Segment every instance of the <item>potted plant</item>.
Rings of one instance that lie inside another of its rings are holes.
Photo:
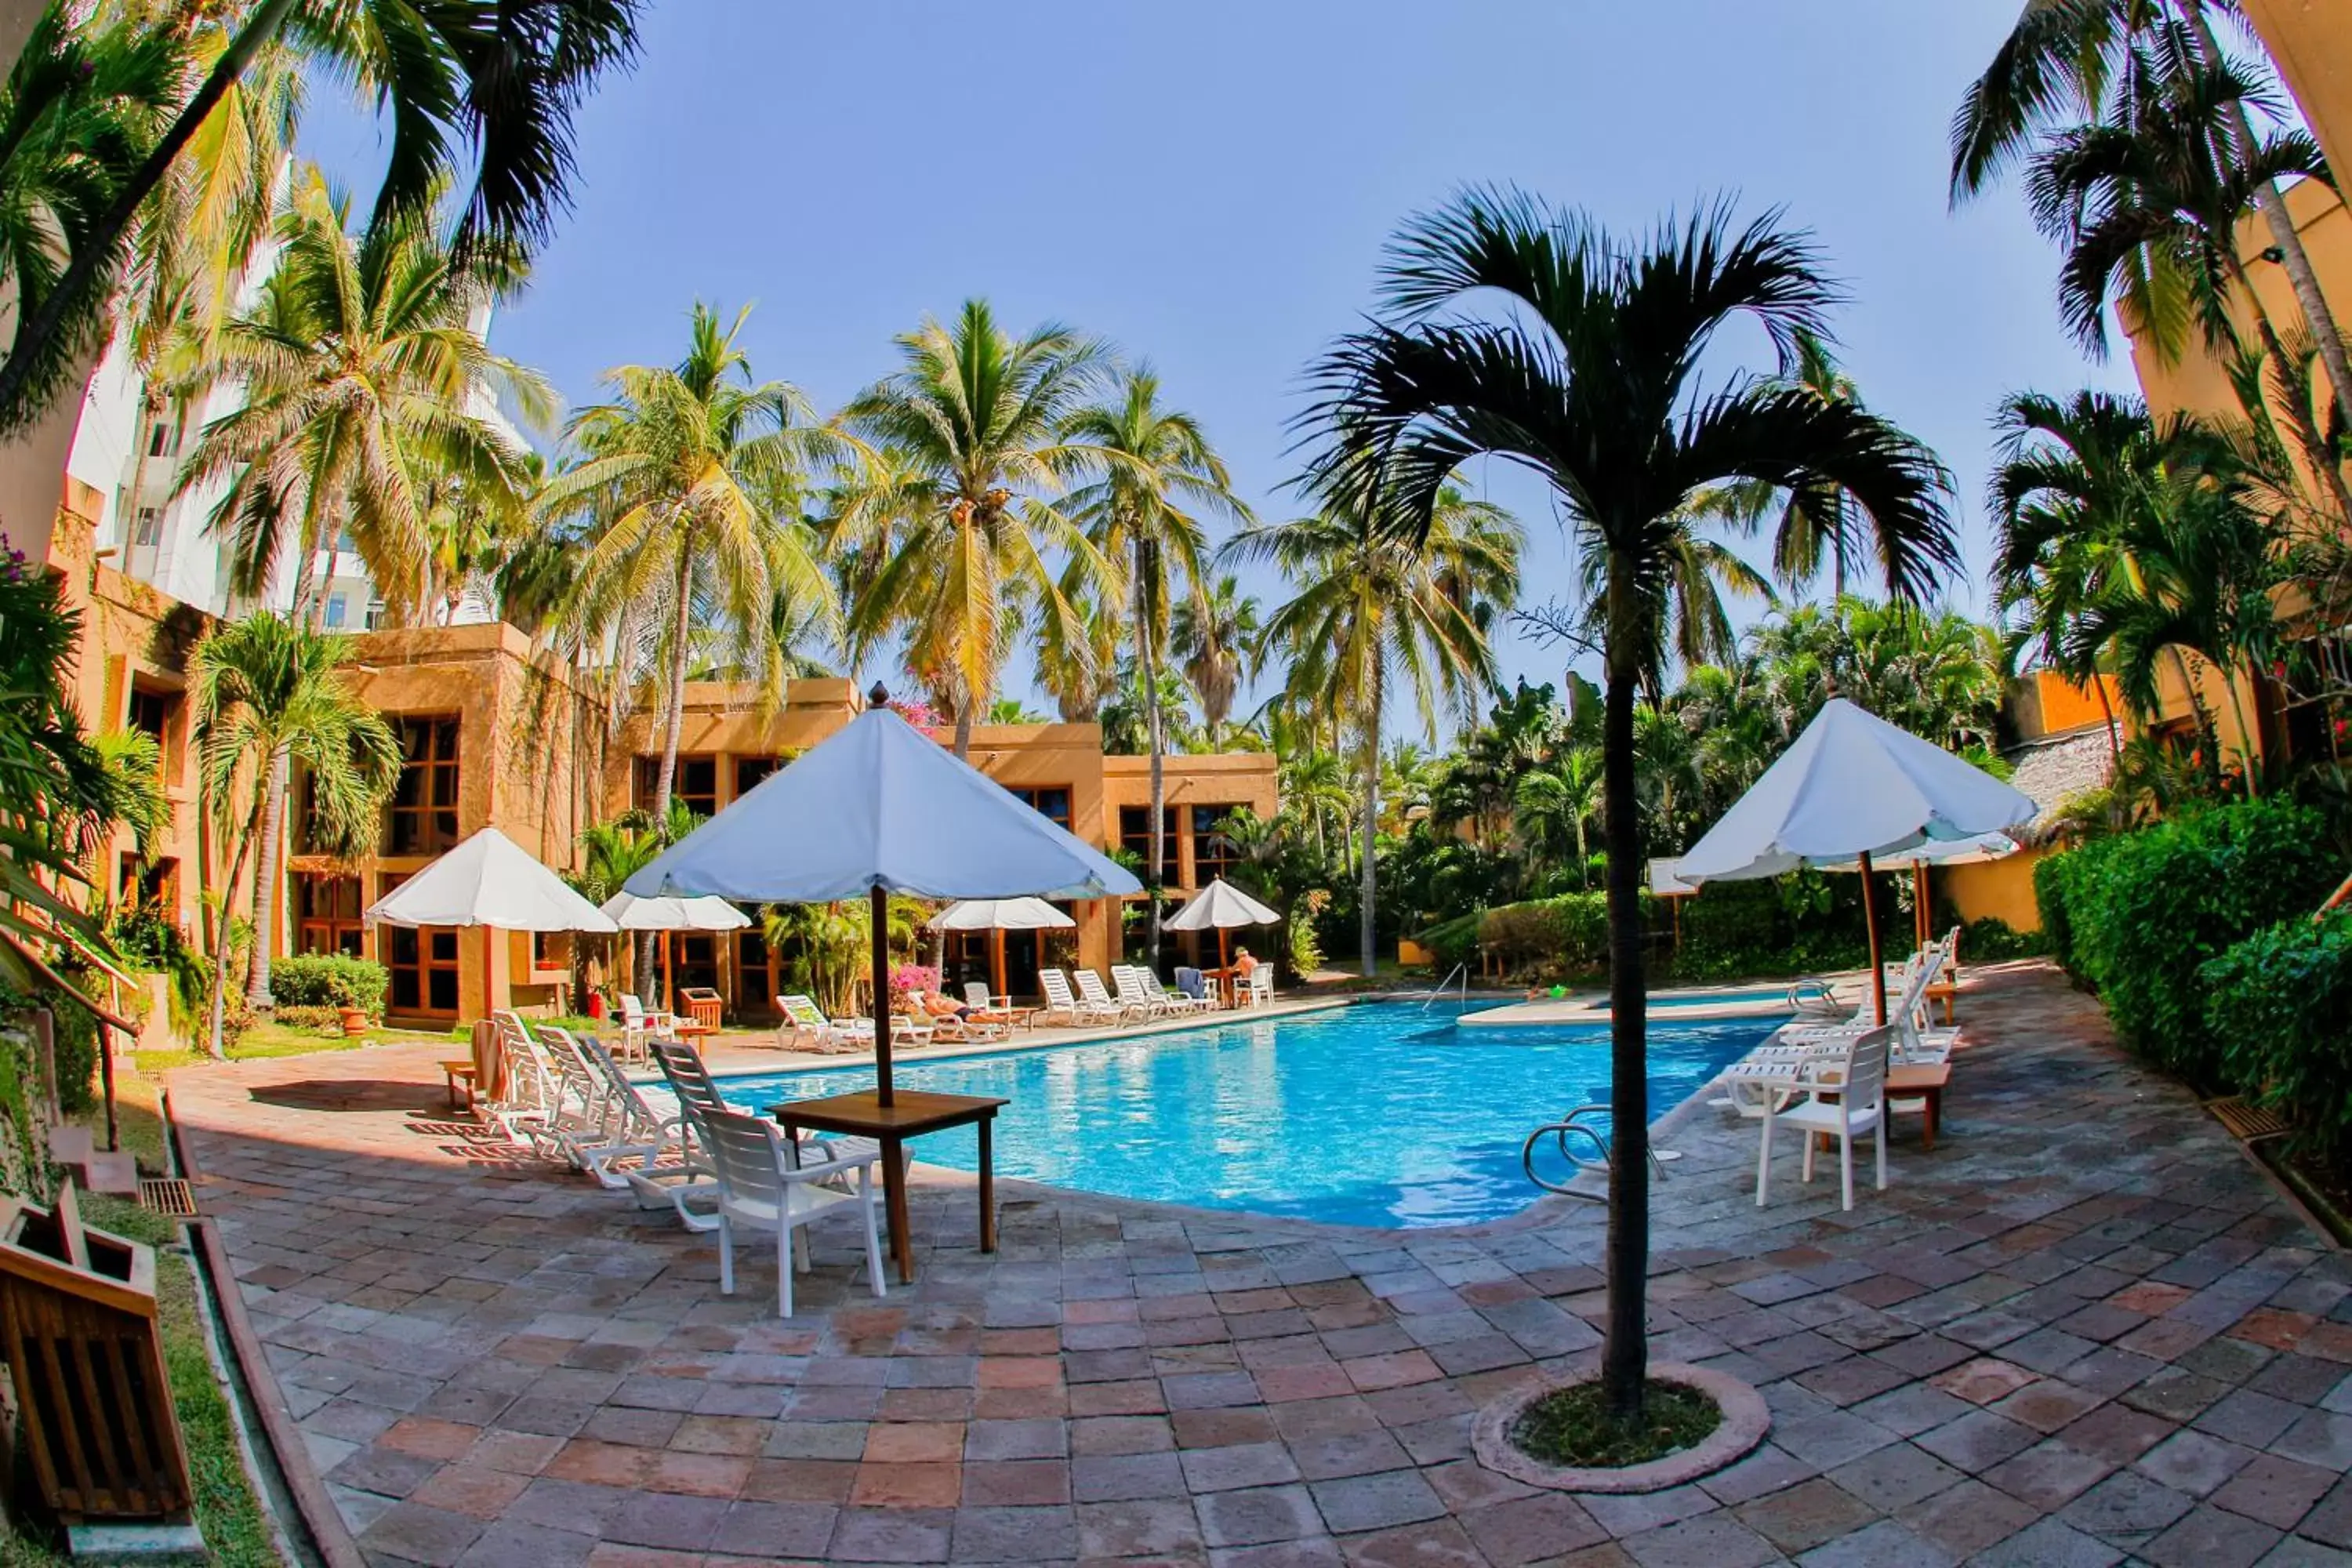
[[[343,1004],[337,1008],[344,1037],[353,1038],[364,1037],[369,1026],[369,1016],[365,1008]]]

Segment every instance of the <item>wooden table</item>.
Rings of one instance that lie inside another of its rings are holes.
[[[1003,1099],[897,1089],[893,1105],[884,1108],[871,1090],[769,1106],[768,1113],[789,1132],[807,1131],[873,1138],[880,1147],[887,1215],[900,1283],[912,1283],[914,1275],[903,1148],[906,1140],[971,1124],[977,1128],[981,1251],[992,1254],[996,1247],[992,1174],[992,1126],[998,1109],[1009,1102]]]
[[[1950,1063],[1947,1061],[1939,1063],[1890,1067],[1882,1090],[1886,1099],[1920,1099],[1924,1103],[1923,1148],[1932,1152],[1939,1126],[1941,1099],[1950,1077]]]

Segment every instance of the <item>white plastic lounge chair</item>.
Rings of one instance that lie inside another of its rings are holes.
[[[810,1268],[805,1236],[794,1234],[822,1215],[842,1207],[856,1210],[864,1228],[869,1284],[876,1298],[885,1295],[872,1157],[796,1164],[780,1129],[768,1121],[730,1111],[705,1113],[701,1136],[719,1188],[716,1215],[720,1253],[720,1286],[723,1295],[734,1293],[734,1247],[738,1226],[772,1234],[778,1246],[779,1316],[793,1316],[793,1273]],[[855,1173],[856,1190],[845,1193],[827,1182]]]
[[[688,1142],[682,1113],[665,1117],[649,1103],[597,1037],[583,1036],[573,1041],[582,1056],[604,1081],[613,1110],[605,1142],[575,1147],[572,1152],[584,1170],[602,1185],[611,1190],[625,1190],[635,1185],[631,1178],[640,1173],[658,1183],[666,1172],[674,1178],[686,1173]]]
[[[1167,1002],[1155,994],[1146,986],[1140,969],[1129,965],[1113,965],[1111,974],[1118,1003],[1139,1016],[1148,1018],[1158,1018],[1171,1015],[1176,1009]]]
[[[1799,1132],[1802,1148],[1801,1179],[1809,1183],[1813,1173],[1815,1132],[1838,1138],[1843,1209],[1853,1210],[1853,1142],[1857,1135],[1870,1134],[1874,1147],[1877,1188],[1886,1186],[1885,1079],[1895,1030],[1891,1026],[1870,1029],[1850,1039],[1838,1053],[1813,1058],[1794,1074],[1761,1121],[1756,1205],[1765,1206],[1775,1126],[1786,1126]]]
[[[1133,971],[1143,992],[1170,1012],[1179,1014],[1192,1014],[1210,1010],[1214,1005],[1204,996],[1195,997],[1178,992],[1171,992],[1161,983],[1155,973],[1147,968],[1139,967]]]
[[[1057,1018],[1074,1026],[1118,1021],[1121,1014],[1115,1005],[1106,1006],[1081,1000],[1073,994],[1070,978],[1058,968],[1040,969],[1040,981],[1047,1005],[1043,1016],[1050,1019]]]
[[[871,1019],[829,1019],[805,994],[783,994],[774,999],[785,1021],[778,1027],[778,1046],[789,1048],[800,1044],[822,1053],[853,1051],[872,1047]]]
[[[1076,968],[1071,972],[1080,997],[1090,1010],[1111,1020],[1119,1021],[1140,1016],[1139,1009],[1120,999],[1115,999],[1105,986],[1099,975],[1089,968]]]
[[[1270,963],[1262,962],[1250,971],[1243,994],[1247,999],[1245,1005],[1251,1006],[1271,1006],[1275,1000],[1274,972]]]
[[[1009,1021],[968,1016],[962,1017],[929,1013],[924,1000],[929,993],[909,991],[908,1005],[917,1011],[910,1024],[923,1032],[918,1045],[936,1039],[954,1043],[983,1043],[1006,1039],[1010,1034]],[[893,1034],[895,1038],[901,1025],[894,1016]]]
[[[963,985],[966,1005],[977,1014],[985,1015],[988,1022],[1003,1024],[1009,1028],[1016,1026],[1026,1011],[1014,1005],[1009,996],[994,997],[984,981],[970,981]]]

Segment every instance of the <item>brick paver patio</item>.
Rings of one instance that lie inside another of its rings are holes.
[[[1588,1359],[1598,1343],[1600,1212],[1567,1199],[1475,1231],[1359,1232],[1006,1185],[1001,1254],[973,1252],[969,1188],[929,1173],[916,1192],[923,1279],[877,1302],[855,1283],[849,1226],[821,1226],[796,1319],[776,1320],[762,1245],[736,1299],[719,1295],[711,1240],[489,1142],[446,1113],[429,1049],[365,1051],[181,1073],[173,1103],[312,1461],[372,1560],[383,1563],[1064,1563],[1697,1565],[2148,1563],[2190,1568],[2352,1562],[2352,1275],[2186,1094],[2119,1054],[2096,1007],[2041,964],[1974,968],[1961,1005],[1969,1033],[1934,1154],[1905,1126],[1889,1189],[1838,1213],[1833,1178],[1805,1193],[1784,1161],[1770,1209],[1752,1206],[1753,1127],[1696,1106],[1663,1140],[1686,1154],[1655,1193],[1654,1354],[1722,1367],[1761,1386],[1775,1415],[1767,1446],[1706,1481],[1644,1497],[1581,1499],[1526,1489],[1469,1458],[1472,1411],[1514,1383]]]

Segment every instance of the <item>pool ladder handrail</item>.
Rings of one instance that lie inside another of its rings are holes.
[[[1459,994],[1466,1011],[1467,991],[1467,966],[1465,961],[1456,964],[1440,982],[1424,994],[1421,1008],[1424,1012],[1437,1000],[1442,998],[1457,975],[1460,977]]]
[[[1538,1143],[1548,1136],[1553,1138],[1562,1157],[1577,1169],[1578,1176],[1593,1170],[1608,1173],[1613,1171],[1613,1157],[1610,1142],[1598,1127],[1582,1119],[1590,1115],[1609,1115],[1612,1108],[1604,1103],[1591,1103],[1574,1108],[1563,1121],[1538,1128],[1524,1142],[1522,1152],[1523,1170],[1531,1183],[1550,1193],[1601,1201],[1603,1195],[1547,1180],[1534,1170],[1534,1154]],[[1682,1157],[1677,1151],[1661,1151],[1653,1144],[1644,1145],[1653,1177],[1664,1179],[1664,1163]],[[1598,1158],[1583,1159],[1569,1147],[1569,1136],[1575,1132],[1591,1142]]]

